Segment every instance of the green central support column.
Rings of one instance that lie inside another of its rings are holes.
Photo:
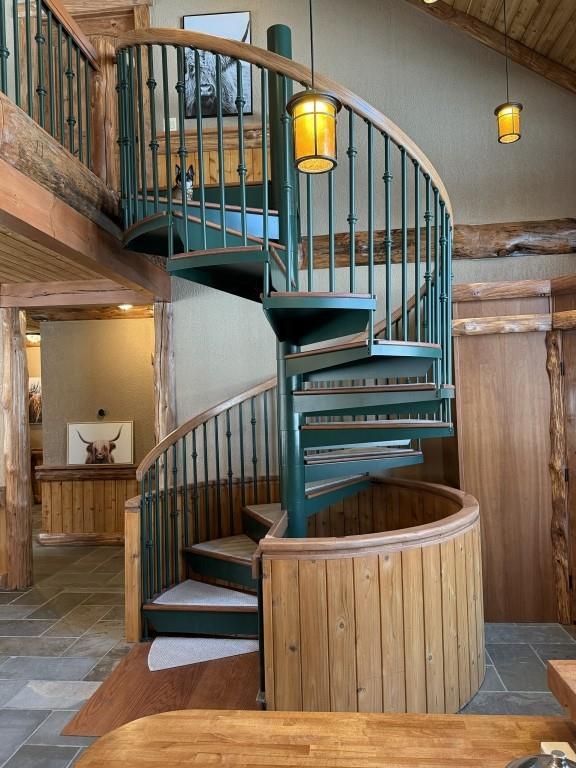
[[[280,488],[282,509],[288,511],[288,537],[303,538],[307,536],[307,521],[305,509],[305,493],[304,468],[300,440],[300,415],[294,412],[293,392],[299,387],[299,377],[286,377],[285,356],[299,349],[295,346],[285,342],[277,342],[278,407],[278,424],[280,483]]]

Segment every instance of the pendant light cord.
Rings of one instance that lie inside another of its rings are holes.
[[[313,29],[313,21],[312,0],[309,0],[309,16],[310,38],[311,63],[312,83],[312,90],[316,89],[315,88],[315,77],[314,54]]]
[[[507,17],[506,0],[503,0],[504,27],[505,58],[506,80],[506,102],[509,103],[509,70],[508,47]]]

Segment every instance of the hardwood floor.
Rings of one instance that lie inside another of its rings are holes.
[[[63,734],[67,736],[101,736],[124,724],[145,716],[168,711],[191,709],[232,709],[257,710],[256,698],[258,691],[258,654],[254,653],[162,671],[150,672],[147,665],[149,643],[143,643],[135,646],[98,690],[64,729]]]

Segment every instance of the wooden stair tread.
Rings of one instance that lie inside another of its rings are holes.
[[[300,429],[317,431],[324,430],[336,430],[383,429],[381,430],[400,428],[418,427],[419,429],[426,428],[450,428],[453,424],[446,422],[442,422],[429,420],[396,419],[394,420],[352,422],[337,422],[310,424],[303,425]]]
[[[314,388],[302,390],[296,390],[294,393],[295,396],[303,395],[307,396],[312,395],[349,394],[380,393],[393,392],[435,391],[437,385],[433,383],[409,383],[407,384],[377,385],[367,386],[350,386],[318,388]]]
[[[368,474],[365,473],[334,479],[318,481],[306,484],[306,489],[305,494],[307,499],[315,498],[321,495],[335,491],[364,481],[369,478]]]
[[[286,355],[284,359],[298,359],[315,355],[355,349],[361,349],[369,346],[367,339],[363,339],[354,341],[341,343],[341,344],[319,347]],[[373,346],[384,347],[388,345],[395,346],[400,346],[410,348],[414,347],[419,348],[428,348],[431,350],[438,350],[442,347],[438,344],[423,342],[414,342],[392,341],[376,339]]]
[[[230,204],[226,203],[224,206],[224,211],[239,212],[242,210],[240,206]],[[263,214],[263,209],[261,208],[246,206],[245,211],[251,214]],[[205,208],[219,210],[222,206],[218,203],[204,202]],[[200,201],[190,200],[187,203],[187,208],[193,207],[200,208]],[[268,210],[269,216],[278,216],[278,211],[270,208]],[[159,196],[158,201],[161,203],[168,203],[168,197]],[[182,201],[172,199],[172,205],[177,205],[183,208]],[[154,202],[154,196],[148,195],[146,198],[147,202]],[[138,200],[144,200],[143,194],[138,194]]]
[[[222,229],[219,223],[205,220],[204,225],[207,229],[212,229],[221,233]],[[202,226],[202,222],[200,218],[187,213],[186,221]],[[248,234],[246,236],[247,241],[263,245],[263,239],[257,236]],[[243,233],[230,227],[226,226],[225,230],[227,234],[241,238]],[[173,210],[172,215],[177,218],[182,219],[184,218],[183,212],[179,211]],[[278,250],[285,250],[284,246],[274,241],[271,245]],[[234,248],[234,246],[229,247]]]
[[[251,253],[249,252],[259,253],[263,251],[259,245],[255,244],[256,245],[222,247],[203,250],[197,250],[176,254],[170,257],[171,262],[196,257],[225,254],[230,252]]]
[[[166,590],[152,601],[146,604],[146,608],[153,610],[225,611],[257,611],[258,603],[256,596],[232,589],[194,580],[189,579]]]
[[[260,504],[248,505],[244,507],[244,512],[263,523],[269,525],[273,525],[278,522],[284,513],[282,510],[280,503],[271,503],[267,504]]]
[[[251,565],[252,558],[257,548],[257,544],[246,535],[242,534],[233,536],[210,540],[186,547],[186,551],[193,554],[208,556],[248,565]]]
[[[368,450],[364,448],[355,450],[351,449],[336,451],[324,452],[312,455],[306,455],[304,458],[304,464],[320,464],[336,462],[343,462],[366,461],[414,455],[421,453],[412,449],[393,449],[384,447],[378,449]]]

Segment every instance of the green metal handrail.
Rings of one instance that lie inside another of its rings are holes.
[[[0,90],[26,111],[30,117],[46,130],[83,163],[92,168],[92,134],[91,97],[92,79],[98,68],[95,51],[58,0],[0,0]]]

